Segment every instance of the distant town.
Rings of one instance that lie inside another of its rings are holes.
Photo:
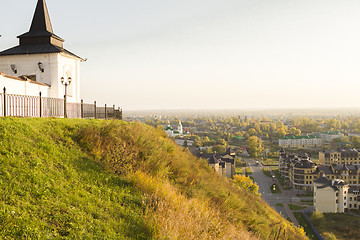
[[[173,138],[176,143],[187,149],[199,158],[205,159],[212,168],[219,174],[227,178],[236,180],[238,176],[245,176],[252,180],[259,188],[258,193],[276,210],[296,225],[303,226],[309,235],[313,235],[316,240],[316,233],[321,232],[331,234],[331,223],[325,227],[315,220],[320,217],[329,223],[336,217],[347,223],[352,217],[360,215],[360,117],[343,115],[336,118],[324,116],[295,116],[287,117],[283,115],[267,117],[263,116],[184,116],[180,116],[169,115],[157,116],[153,115],[138,117],[127,116],[127,121],[140,121],[163,130],[169,138]],[[335,213],[343,215],[330,215]]]

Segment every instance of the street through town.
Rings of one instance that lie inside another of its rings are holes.
[[[264,200],[272,207],[278,212],[286,218],[289,217],[297,226],[298,224],[287,204],[301,204],[301,199],[295,195],[300,192],[296,190],[284,190],[276,178],[271,178],[267,176],[263,173],[263,168],[264,168],[261,164],[257,164],[255,160],[251,159],[245,160],[247,164],[250,168],[252,172],[252,176],[259,187],[259,192]],[[271,192],[270,188],[274,183],[278,185],[281,191],[281,193],[276,194]],[[305,199],[312,199],[312,197],[308,197]],[[276,205],[281,203],[283,206]]]

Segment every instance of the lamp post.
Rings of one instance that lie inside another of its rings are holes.
[[[70,77],[69,76],[66,82],[64,77],[61,77],[61,82],[64,86],[65,87],[64,100],[64,117],[67,118],[67,87],[71,84],[72,78]]]

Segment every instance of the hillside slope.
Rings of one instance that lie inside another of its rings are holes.
[[[258,197],[243,189],[237,188],[227,180],[215,174],[204,161],[198,159],[165,137],[163,132],[141,124],[133,124],[117,121],[53,119],[27,119],[1,118],[0,123],[0,237],[10,239],[196,239],[306,239],[302,230],[296,228],[279,215]]]

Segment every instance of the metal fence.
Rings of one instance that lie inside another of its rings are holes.
[[[82,101],[79,103],[71,103],[66,101],[66,98],[62,99],[54,98],[42,97],[40,92],[40,96],[30,96],[20,95],[6,94],[6,89],[4,89],[3,93],[0,93],[0,117],[12,116],[19,117],[53,117],[76,118],[112,119],[118,119],[122,120],[122,110],[119,108],[115,110],[115,104],[112,108],[107,106],[101,107],[97,106],[95,101],[94,104],[87,104]]]

